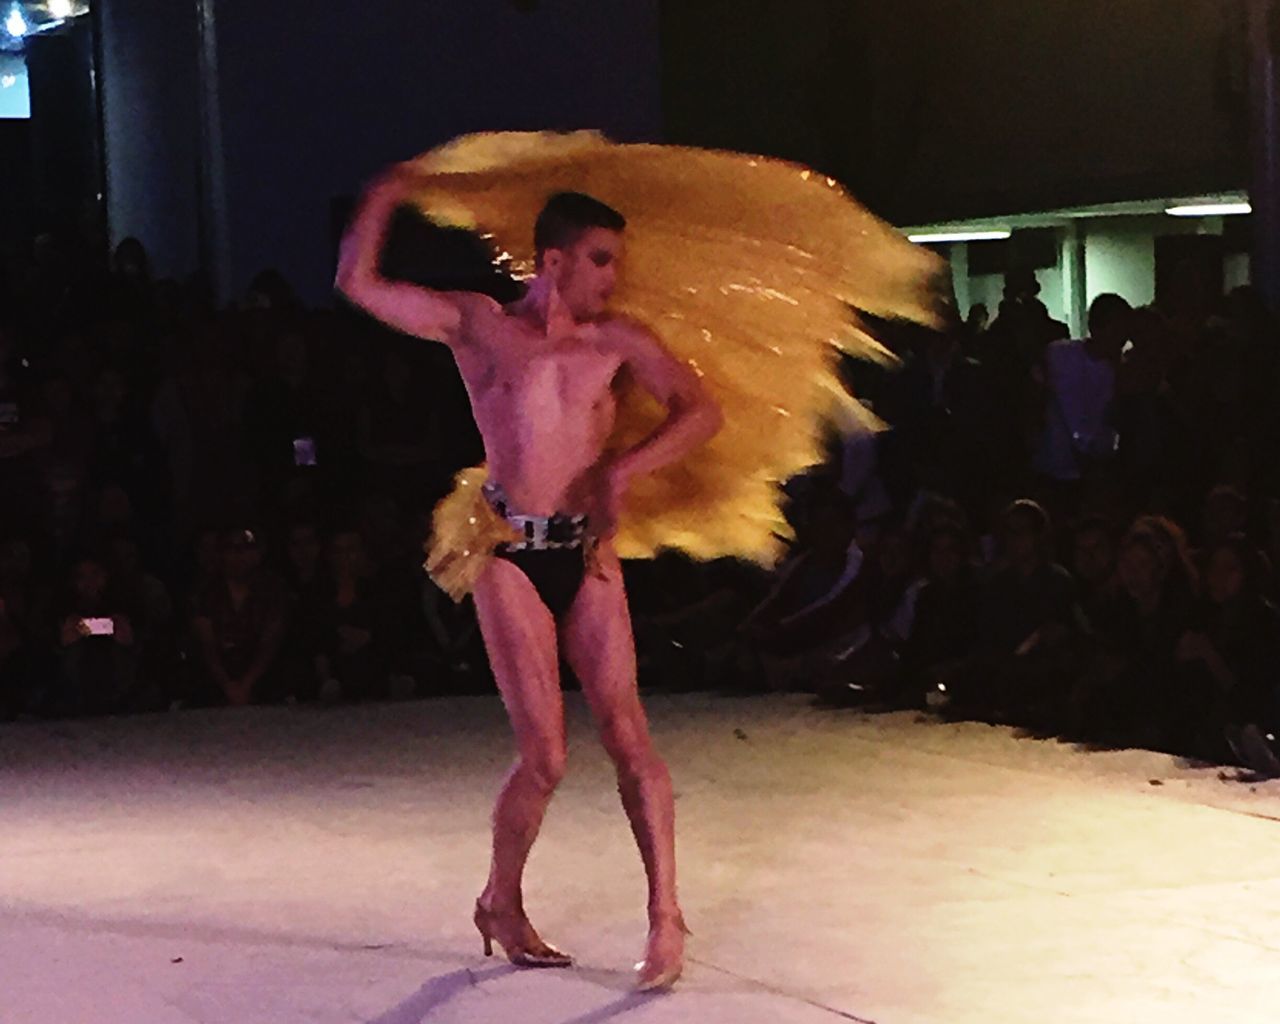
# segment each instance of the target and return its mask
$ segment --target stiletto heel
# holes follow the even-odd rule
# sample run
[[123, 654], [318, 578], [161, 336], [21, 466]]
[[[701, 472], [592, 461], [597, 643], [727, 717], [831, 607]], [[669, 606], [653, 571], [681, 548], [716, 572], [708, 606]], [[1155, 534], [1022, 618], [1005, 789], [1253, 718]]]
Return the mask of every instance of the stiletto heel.
[[[639, 992], [650, 992], [665, 991], [671, 989], [681, 976], [683, 971], [683, 948], [675, 962], [664, 967], [652, 966], [646, 950], [646, 959], [635, 965], [635, 970], [639, 976], [635, 988]], [[676, 913], [675, 921], [683, 937], [692, 934], [685, 923], [682, 914]], [[653, 929], [651, 925], [650, 936], [652, 937]]]
[[542, 941], [520, 911], [503, 913], [486, 907], [477, 899], [473, 921], [482, 936], [486, 956], [492, 956], [492, 944], [495, 940], [502, 948], [509, 961], [518, 966], [544, 968], [572, 966], [573, 958]]

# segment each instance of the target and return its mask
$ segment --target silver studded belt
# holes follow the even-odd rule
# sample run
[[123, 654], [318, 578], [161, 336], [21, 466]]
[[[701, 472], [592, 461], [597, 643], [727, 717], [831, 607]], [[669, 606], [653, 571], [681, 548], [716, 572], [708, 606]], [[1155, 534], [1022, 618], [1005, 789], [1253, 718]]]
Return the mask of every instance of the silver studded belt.
[[583, 546], [587, 536], [588, 519], [586, 515], [570, 515], [559, 513], [549, 516], [526, 515], [512, 511], [509, 500], [500, 485], [487, 481], [483, 489], [486, 498], [494, 511], [520, 533], [524, 539], [517, 542], [507, 542], [501, 545], [502, 550], [519, 551], [569, 549]]

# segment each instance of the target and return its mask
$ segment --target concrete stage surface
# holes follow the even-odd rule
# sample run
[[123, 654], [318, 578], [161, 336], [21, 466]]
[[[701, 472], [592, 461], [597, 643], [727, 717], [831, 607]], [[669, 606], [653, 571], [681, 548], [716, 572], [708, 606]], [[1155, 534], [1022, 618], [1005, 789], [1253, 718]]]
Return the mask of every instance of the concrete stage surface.
[[0, 1014], [2, 1024], [416, 1024], [420, 1022], [814, 1024], [844, 1020], [897, 1024], [1264, 1022], [1280, 1018], [1280, 785], [1243, 783], [1148, 752], [1089, 752], [992, 728], [815, 709], [794, 696], [741, 699], [699, 695], [649, 699], [656, 737], [676, 776], [682, 897], [693, 936], [686, 978], [672, 995], [640, 997], [628, 991], [644, 937], [642, 868], [581, 700], [570, 696], [570, 776], [556, 798], [531, 863], [527, 903], [536, 925], [581, 959], [572, 971], [518, 971], [483, 956], [469, 914], [487, 868], [487, 814], [508, 758], [509, 735], [496, 697], [329, 709], [248, 709], [90, 722], [12, 724], [0, 728]]

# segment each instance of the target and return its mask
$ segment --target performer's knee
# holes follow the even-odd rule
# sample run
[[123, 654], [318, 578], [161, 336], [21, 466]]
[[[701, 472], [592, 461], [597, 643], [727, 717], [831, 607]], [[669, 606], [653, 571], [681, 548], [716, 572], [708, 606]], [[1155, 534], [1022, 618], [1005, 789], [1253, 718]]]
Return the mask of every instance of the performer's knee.
[[550, 742], [521, 753], [520, 768], [539, 788], [547, 793], [554, 791], [564, 777], [567, 769], [567, 750], [563, 743]]
[[600, 725], [602, 743], [615, 765], [621, 778], [640, 779], [665, 769], [654, 749], [643, 720], [627, 714], [619, 714], [606, 717]]

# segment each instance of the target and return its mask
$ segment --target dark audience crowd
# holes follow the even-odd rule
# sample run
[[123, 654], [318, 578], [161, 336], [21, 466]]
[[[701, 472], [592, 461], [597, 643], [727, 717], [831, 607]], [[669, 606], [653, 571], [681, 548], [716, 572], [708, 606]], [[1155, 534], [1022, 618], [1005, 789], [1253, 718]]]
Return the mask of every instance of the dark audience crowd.
[[[786, 512], [795, 532], [788, 557], [772, 572], [731, 560], [697, 563], [673, 554], [626, 566], [643, 686], [809, 692], [832, 704], [916, 709], [1090, 743], [1149, 748], [1276, 774], [1280, 710], [1280, 520], [1280, 329], [1251, 289], [1209, 295], [1190, 274], [1167, 304], [1135, 309], [1120, 295], [1098, 295], [1078, 339], [1040, 303], [1033, 274], [1011, 273], [995, 316], [979, 308], [944, 332], [877, 324], [899, 366], [844, 365], [848, 388], [888, 425], [876, 433], [855, 422], [832, 425], [825, 462], [786, 484]], [[0, 269], [0, 718], [94, 715], [248, 703], [337, 702], [490, 692], [492, 685], [471, 606], [453, 604], [420, 569], [431, 510], [459, 468], [479, 461], [482, 451], [448, 350], [393, 334], [348, 309], [306, 310], [277, 273], [264, 271], [230, 307], [216, 309], [199, 281], [152, 280], [144, 247], [129, 239], [102, 269], [66, 243], [47, 237]]]

